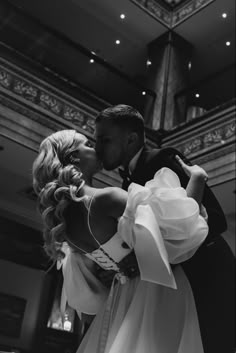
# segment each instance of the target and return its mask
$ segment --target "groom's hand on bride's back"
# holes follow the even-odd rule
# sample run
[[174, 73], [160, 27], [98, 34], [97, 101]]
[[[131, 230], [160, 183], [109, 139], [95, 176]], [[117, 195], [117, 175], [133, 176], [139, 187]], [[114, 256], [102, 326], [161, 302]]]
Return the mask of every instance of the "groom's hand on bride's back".
[[123, 260], [119, 262], [119, 265], [121, 269], [127, 277], [132, 278], [133, 278], [140, 275], [140, 271], [139, 270], [137, 260], [134, 252], [133, 250], [130, 254], [123, 258]]
[[[133, 251], [130, 254], [126, 256], [123, 260], [119, 262], [119, 266], [121, 270], [127, 277], [132, 278], [139, 276], [140, 273], [139, 270], [136, 257]], [[114, 277], [116, 273], [116, 271], [110, 270], [103, 270], [100, 266], [97, 270], [97, 274], [96, 274], [98, 278], [103, 284], [104, 285], [109, 288], [111, 285]]]
[[116, 271], [112, 270], [105, 270], [98, 266], [96, 273], [96, 277], [100, 280], [105, 287], [110, 288], [111, 285], [114, 277], [116, 273]]

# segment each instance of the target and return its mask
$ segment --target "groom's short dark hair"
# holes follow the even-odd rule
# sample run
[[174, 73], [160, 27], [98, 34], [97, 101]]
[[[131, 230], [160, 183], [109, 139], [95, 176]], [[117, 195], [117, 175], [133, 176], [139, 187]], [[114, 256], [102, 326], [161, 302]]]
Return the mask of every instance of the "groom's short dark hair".
[[128, 105], [121, 104], [113, 106], [107, 108], [100, 112], [96, 118], [96, 123], [105, 122], [109, 122], [114, 124], [120, 127], [121, 128], [127, 129], [131, 131], [137, 132], [137, 134], [141, 137], [145, 136], [144, 135], [144, 120], [141, 114], [134, 108]]

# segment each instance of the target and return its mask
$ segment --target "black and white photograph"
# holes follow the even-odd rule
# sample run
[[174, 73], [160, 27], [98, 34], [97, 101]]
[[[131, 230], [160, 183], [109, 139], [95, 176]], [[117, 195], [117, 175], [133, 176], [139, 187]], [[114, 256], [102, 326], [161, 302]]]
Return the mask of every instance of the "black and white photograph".
[[0, 0], [0, 353], [236, 353], [235, 300], [235, 196], [236, 190], [235, 119], [236, 115], [235, 76], [235, 0]]

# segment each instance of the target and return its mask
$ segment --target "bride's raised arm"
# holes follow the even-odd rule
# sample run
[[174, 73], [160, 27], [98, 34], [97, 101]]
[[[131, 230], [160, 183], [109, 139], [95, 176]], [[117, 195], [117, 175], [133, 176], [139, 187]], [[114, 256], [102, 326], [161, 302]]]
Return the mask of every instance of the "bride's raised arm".
[[190, 178], [186, 188], [186, 191], [188, 196], [194, 198], [200, 206], [202, 201], [205, 185], [208, 179], [208, 176], [205, 170], [199, 166], [197, 165], [188, 166], [178, 155], [176, 155], [176, 159], [183, 169], [186, 174]]

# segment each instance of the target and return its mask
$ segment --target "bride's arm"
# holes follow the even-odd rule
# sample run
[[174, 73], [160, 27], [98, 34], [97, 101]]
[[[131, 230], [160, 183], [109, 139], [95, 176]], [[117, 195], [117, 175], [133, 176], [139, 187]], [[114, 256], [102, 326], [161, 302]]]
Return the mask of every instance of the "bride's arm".
[[184, 163], [184, 162], [177, 154], [176, 159], [182, 167], [185, 172], [189, 177], [190, 178], [186, 188], [186, 191], [188, 196], [193, 198], [199, 205], [200, 206], [202, 201], [205, 185], [208, 179], [208, 176], [204, 169], [197, 165], [194, 165], [190, 166]]

